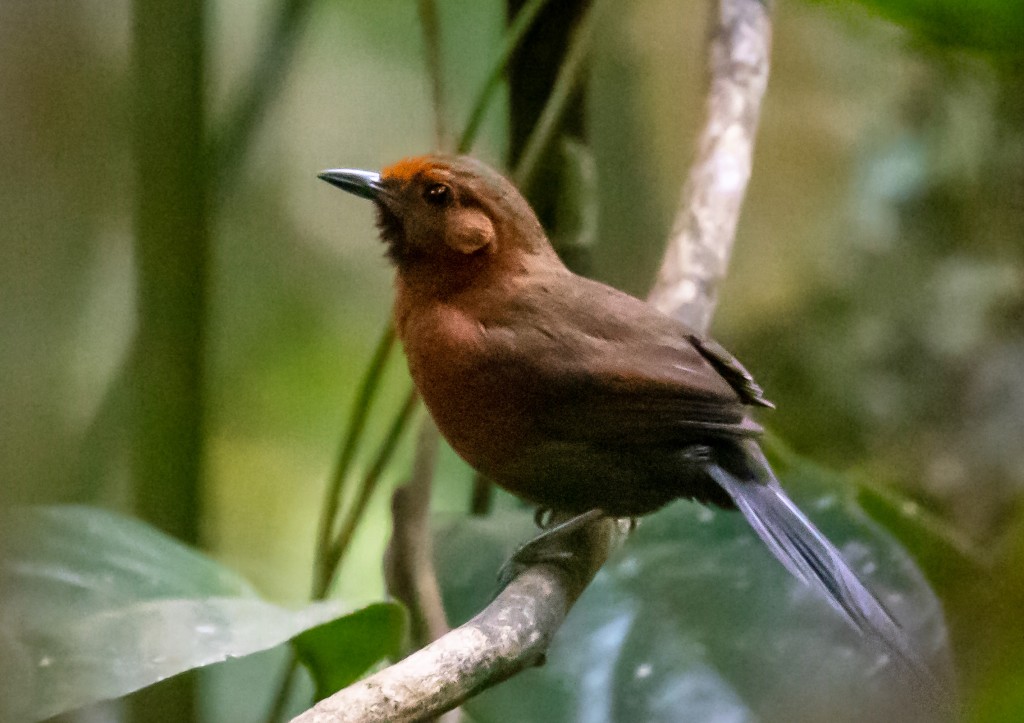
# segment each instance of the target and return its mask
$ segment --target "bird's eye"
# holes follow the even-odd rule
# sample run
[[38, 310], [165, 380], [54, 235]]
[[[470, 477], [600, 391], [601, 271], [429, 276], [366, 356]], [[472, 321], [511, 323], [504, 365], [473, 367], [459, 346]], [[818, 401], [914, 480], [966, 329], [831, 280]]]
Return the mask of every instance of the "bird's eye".
[[430, 204], [435, 206], [442, 207], [448, 205], [451, 199], [451, 190], [449, 186], [441, 183], [437, 183], [430, 186], [425, 190], [424, 195], [425, 200]]

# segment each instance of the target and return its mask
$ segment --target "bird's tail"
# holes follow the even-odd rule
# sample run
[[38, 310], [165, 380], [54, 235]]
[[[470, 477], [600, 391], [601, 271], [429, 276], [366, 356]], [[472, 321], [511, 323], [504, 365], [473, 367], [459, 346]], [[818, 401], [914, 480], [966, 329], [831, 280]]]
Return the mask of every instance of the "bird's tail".
[[[793, 575], [824, 595], [849, 623], [864, 635], [877, 641], [911, 667], [921, 677], [932, 678], [930, 673], [913, 652], [904, 632], [878, 598], [863, 584], [838, 551], [785, 494], [756, 443], [744, 444], [746, 474], [732, 472], [717, 463], [709, 466], [709, 474], [729, 495], [758, 535], [772, 552]], [[753, 469], [755, 477], [750, 479]]]

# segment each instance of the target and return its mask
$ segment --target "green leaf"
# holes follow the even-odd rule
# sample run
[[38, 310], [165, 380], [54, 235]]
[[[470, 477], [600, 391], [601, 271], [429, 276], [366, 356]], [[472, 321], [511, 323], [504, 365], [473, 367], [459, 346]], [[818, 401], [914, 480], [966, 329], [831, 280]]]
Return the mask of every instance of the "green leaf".
[[[646, 722], [789, 720], [928, 720], [908, 690], [908, 680], [895, 664], [852, 630], [826, 602], [788, 574], [759, 541], [740, 515], [680, 501], [641, 520], [639, 527], [603, 568], [557, 632], [544, 667], [527, 671], [465, 704], [478, 721], [586, 721], [593, 723], [638, 719]], [[847, 484], [836, 486], [836, 476], [812, 465], [790, 464], [782, 481], [796, 501], [841, 550], [860, 575], [901, 622], [916, 648], [943, 679], [950, 675], [948, 636], [939, 603], [917, 566], [899, 544], [846, 499]], [[436, 534], [439, 573], [450, 618], [461, 622], [492, 599], [496, 567], [531, 528], [528, 512], [450, 523]]]
[[[907, 28], [920, 38], [937, 45], [997, 53], [1020, 55], [1024, 49], [1020, 41], [1024, 33], [1024, 1], [1015, 0], [857, 0], [863, 5], [882, 16]], [[816, 0], [837, 5], [837, 0]]]
[[101, 510], [83, 507], [44, 507], [8, 511], [0, 515], [0, 720], [36, 721], [101, 700], [122, 696], [183, 671], [272, 648], [301, 632], [334, 619], [344, 611], [338, 603], [321, 603], [292, 611], [264, 602], [244, 578], [142, 523]]
[[401, 655], [406, 625], [406, 615], [403, 607], [395, 603], [377, 603], [309, 630], [294, 638], [293, 643], [300, 660], [307, 668], [315, 681], [317, 701], [325, 698], [355, 681], [373, 665], [386, 658], [395, 659]]

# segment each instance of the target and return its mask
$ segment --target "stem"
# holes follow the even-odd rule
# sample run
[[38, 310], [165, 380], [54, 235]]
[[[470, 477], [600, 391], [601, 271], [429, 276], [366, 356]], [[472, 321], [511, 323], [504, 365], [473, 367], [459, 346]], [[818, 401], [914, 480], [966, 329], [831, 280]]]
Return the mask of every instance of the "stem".
[[325, 558], [324, 571], [314, 591], [314, 599], [321, 599], [325, 596], [334, 580], [338, 570], [370, 499], [418, 403], [418, 398], [414, 390], [410, 390], [385, 437], [370, 469], [364, 478], [363, 483], [334, 543], [330, 547]]
[[448, 131], [447, 126], [447, 106], [445, 88], [443, 79], [440, 31], [437, 8], [435, 0], [419, 0], [418, 8], [424, 43], [428, 78], [430, 82], [431, 102], [434, 116], [435, 138], [435, 146], [438, 150], [447, 148]]
[[433, 539], [431, 534], [429, 514], [430, 499], [440, 439], [437, 427], [428, 415], [423, 415], [418, 433], [413, 466], [409, 481], [395, 490], [391, 504], [393, 527], [391, 537], [384, 560], [385, 578], [389, 594], [404, 604], [409, 612], [411, 644], [418, 649], [449, 631], [433, 560]]
[[291, 694], [299, 666], [298, 658], [293, 648], [289, 647], [289, 656], [284, 673], [280, 681], [271, 706], [265, 719], [265, 723], [278, 723], [282, 716]]
[[[209, 244], [207, 211], [209, 180], [204, 148], [205, 100], [205, 3], [201, 0], [135, 0], [133, 4], [134, 163], [135, 177], [134, 222], [138, 325], [128, 383], [131, 406], [132, 466], [136, 510], [141, 518], [187, 544], [198, 544], [201, 515], [201, 487], [205, 416], [204, 407]], [[133, 697], [132, 709], [136, 720], [170, 720], [158, 711], [173, 711], [173, 720], [188, 721], [196, 719], [196, 677], [180, 676]]]
[[[265, 50], [245, 85], [247, 89], [219, 130], [207, 141], [205, 158], [210, 162], [208, 200], [212, 208], [222, 197], [239, 167], [260, 119], [280, 87], [287, 66], [293, 56], [297, 38], [313, 0], [285, 0], [281, 5], [277, 23], [264, 45]], [[138, 352], [139, 334], [136, 330], [121, 366], [109, 382], [102, 401], [82, 436], [78, 479], [84, 481], [99, 479], [105, 476], [107, 467], [123, 448], [123, 438], [127, 435], [129, 423], [125, 405], [121, 403], [128, 390], [137, 384], [135, 362]], [[191, 151], [186, 157], [199, 157]]]
[[317, 597], [317, 590], [324, 586], [322, 582], [332, 574], [328, 563], [331, 549], [331, 540], [340, 506], [342, 490], [364, 430], [370, 408], [379, 389], [379, 382], [395, 341], [395, 331], [393, 325], [389, 323], [383, 332], [364, 375], [352, 407], [346, 434], [327, 490], [318, 531], [316, 553], [316, 571], [313, 595]]
[[529, 0], [516, 15], [505, 34], [501, 51], [476, 98], [467, 123], [457, 145], [457, 152], [461, 154], [468, 153], [472, 148], [495, 91], [499, 86], [511, 58], [549, 0]]
[[207, 168], [203, 158], [203, 3], [199, 0], [185, 0], [170, 5], [157, 0], [136, 0], [134, 14], [136, 85], [136, 161], [135, 252], [138, 276], [138, 332], [133, 393], [135, 429], [133, 468], [140, 516], [170, 534], [192, 544], [197, 541], [203, 418], [203, 389], [209, 243], [206, 208]]
[[564, 60], [543, 110], [523, 149], [512, 175], [521, 192], [525, 195], [534, 179], [541, 158], [552, 139], [586, 65], [586, 60], [589, 54], [592, 31], [596, 15], [593, 6], [587, 9], [572, 34]]
[[272, 99], [278, 92], [284, 79], [304, 23], [314, 0], [283, 0], [280, 5], [277, 20], [268, 39], [262, 43], [263, 50], [244, 85], [245, 89], [211, 143], [210, 157], [214, 159], [216, 172], [214, 194], [217, 199], [222, 198], [233, 177], [239, 168], [256, 129]]

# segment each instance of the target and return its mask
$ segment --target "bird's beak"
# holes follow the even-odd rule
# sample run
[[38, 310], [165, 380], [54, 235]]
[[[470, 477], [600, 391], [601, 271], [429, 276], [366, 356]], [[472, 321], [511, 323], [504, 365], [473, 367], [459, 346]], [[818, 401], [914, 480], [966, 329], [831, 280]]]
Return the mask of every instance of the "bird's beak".
[[318, 174], [318, 178], [337, 187], [361, 197], [372, 200], [376, 200], [380, 197], [384, 190], [381, 184], [379, 173], [354, 169], [329, 169]]

